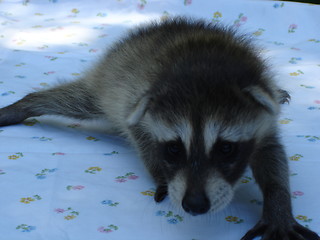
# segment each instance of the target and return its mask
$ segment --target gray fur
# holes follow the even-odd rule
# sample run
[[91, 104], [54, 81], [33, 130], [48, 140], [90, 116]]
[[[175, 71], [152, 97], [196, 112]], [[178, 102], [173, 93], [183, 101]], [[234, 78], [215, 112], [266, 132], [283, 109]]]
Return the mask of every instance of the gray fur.
[[264, 196], [263, 216], [260, 222], [241, 239], [250, 240], [262, 234], [264, 240], [319, 240], [319, 236], [296, 222], [293, 218], [290, 199], [287, 157], [279, 140], [276, 125], [280, 103], [287, 102], [290, 98], [286, 91], [280, 90], [269, 75], [266, 65], [248, 38], [236, 34], [232, 29], [183, 18], [176, 18], [159, 23], [155, 22], [132, 31], [123, 39], [114, 45], [92, 70], [88, 71], [84, 77], [74, 82], [61, 85], [50, 89], [29, 94], [21, 100], [7, 107], [0, 109], [0, 126], [18, 123], [29, 117], [44, 115], [62, 115], [82, 119], [105, 118], [111, 125], [112, 129], [128, 139], [137, 150], [157, 185], [155, 200], [160, 203], [168, 193], [172, 201], [192, 215], [202, 214], [211, 211], [217, 211], [224, 207], [231, 201], [235, 186], [247, 166], [251, 167]]

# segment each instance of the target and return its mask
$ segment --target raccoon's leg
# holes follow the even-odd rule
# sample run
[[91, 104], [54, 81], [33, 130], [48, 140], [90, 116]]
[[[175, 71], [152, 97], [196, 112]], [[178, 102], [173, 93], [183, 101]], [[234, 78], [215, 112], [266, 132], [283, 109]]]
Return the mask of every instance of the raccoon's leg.
[[145, 166], [152, 177], [156, 185], [156, 191], [154, 197], [155, 202], [160, 202], [164, 200], [168, 194], [167, 183], [165, 179], [164, 173], [162, 171], [161, 162], [162, 162], [159, 158], [159, 151], [157, 151], [157, 143], [153, 139], [143, 128], [138, 125], [133, 126], [129, 127], [131, 140], [136, 146], [139, 151], [141, 159], [143, 160]]
[[156, 160], [159, 156], [156, 156], [156, 151], [153, 150], [155, 149], [144, 149], [144, 151], [150, 151], [148, 155], [144, 155], [143, 158], [144, 163], [145, 161], [145, 166], [147, 167], [149, 172], [153, 178], [155, 182], [156, 186], [156, 191], [154, 197], [155, 202], [159, 203], [160, 202], [161, 202], [167, 197], [168, 193], [168, 187], [160, 165], [159, 167]]
[[156, 165], [155, 161], [157, 158], [154, 153], [155, 153], [153, 150], [151, 153], [150, 151], [149, 157], [144, 156], [143, 159], [148, 170], [152, 177], [155, 182], [156, 186], [156, 191], [154, 197], [155, 202], [159, 203], [160, 202], [161, 202], [167, 197], [168, 193], [168, 187], [161, 169], [161, 167]]
[[262, 146], [257, 150], [253, 156], [251, 165], [255, 178], [261, 189], [264, 197], [263, 213], [262, 218], [241, 240], [251, 240], [258, 236], [263, 236], [262, 240], [320, 240], [319, 236], [315, 233], [297, 223], [292, 214], [291, 200], [289, 188], [287, 157], [282, 146], [279, 142], [277, 136], [271, 136], [266, 139]]
[[19, 123], [29, 117], [45, 115], [62, 115], [64, 116], [82, 119], [88, 119], [98, 117], [103, 115], [103, 113], [99, 108], [96, 96], [86, 87], [85, 87], [81, 81], [77, 81], [68, 83], [49, 89], [29, 94], [15, 103], [4, 108], [0, 109], [0, 126], [9, 125]]

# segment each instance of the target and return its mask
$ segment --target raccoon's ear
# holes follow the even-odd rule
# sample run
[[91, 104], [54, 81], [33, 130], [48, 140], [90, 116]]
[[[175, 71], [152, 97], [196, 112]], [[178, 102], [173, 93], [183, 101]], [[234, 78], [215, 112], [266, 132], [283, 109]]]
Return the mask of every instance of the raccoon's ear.
[[258, 103], [264, 107], [269, 113], [273, 114], [277, 114], [279, 111], [279, 106], [278, 102], [273, 99], [271, 95], [262, 88], [258, 86], [251, 86], [243, 89], [243, 92], [250, 94], [253, 99]]
[[142, 97], [137, 103], [133, 109], [133, 110], [129, 115], [127, 119], [127, 123], [129, 127], [132, 126], [136, 125], [141, 119], [144, 115], [147, 109], [151, 98], [149, 94], [146, 94], [142, 96]]

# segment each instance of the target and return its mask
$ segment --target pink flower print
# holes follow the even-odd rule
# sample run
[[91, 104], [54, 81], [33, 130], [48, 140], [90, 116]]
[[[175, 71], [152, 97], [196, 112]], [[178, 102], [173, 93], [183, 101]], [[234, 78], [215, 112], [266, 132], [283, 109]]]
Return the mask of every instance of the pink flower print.
[[143, 10], [144, 9], [146, 4], [147, 4], [147, 1], [145, 0], [140, 0], [140, 2], [141, 3], [137, 4], [137, 6], [139, 10]]
[[82, 190], [84, 187], [85, 189], [85, 187], [81, 185], [76, 185], [78, 186], [73, 186], [73, 190]]
[[245, 16], [242, 12], [238, 17], [238, 19], [234, 21], [234, 26], [239, 27], [247, 22], [248, 18], [249, 17]]
[[99, 232], [104, 233], [108, 233], [118, 230], [119, 227], [115, 225], [111, 224], [107, 227], [108, 228], [102, 226], [97, 229]]
[[119, 183], [122, 183], [127, 181], [127, 179], [132, 180], [137, 180], [135, 179], [140, 178], [133, 173], [134, 172], [130, 172], [124, 175], [125, 176], [120, 176], [116, 177], [116, 180], [115, 181]]
[[128, 181], [127, 180], [123, 178], [119, 178], [115, 180], [116, 182], [121, 183]]
[[139, 10], [143, 10], [145, 6], [146, 5], [140, 4], [137, 5], [137, 6]]
[[314, 103], [319, 104], [320, 104], [320, 100], [315, 100]]
[[240, 21], [245, 22], [246, 22], [248, 18], [246, 16], [242, 16], [244, 17], [241, 17]]
[[58, 208], [54, 210], [56, 213], [64, 213], [66, 211], [64, 209]]
[[296, 29], [298, 26], [295, 24], [291, 24], [289, 27], [289, 28]]
[[291, 24], [289, 27], [288, 32], [290, 33], [294, 33], [297, 28], [298, 28], [298, 25], [296, 24]]
[[127, 179], [133, 180], [135, 180], [140, 177], [136, 176], [137, 175], [131, 175], [127, 177], [129, 178]]
[[58, 155], [65, 155], [65, 153], [60, 152], [58, 152], [54, 154]]
[[295, 195], [293, 196], [303, 196], [304, 194], [304, 193], [300, 191], [296, 191], [292, 193]]

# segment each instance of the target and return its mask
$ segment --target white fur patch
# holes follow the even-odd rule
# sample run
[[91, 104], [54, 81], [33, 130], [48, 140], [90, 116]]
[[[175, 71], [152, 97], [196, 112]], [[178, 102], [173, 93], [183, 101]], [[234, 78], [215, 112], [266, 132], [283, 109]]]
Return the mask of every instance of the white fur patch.
[[278, 114], [279, 110], [279, 104], [272, 99], [271, 96], [260, 87], [258, 86], [252, 86], [244, 89], [244, 91], [250, 93], [252, 97], [266, 108], [273, 114]]
[[146, 114], [145, 119], [143, 123], [145, 126], [147, 131], [151, 133], [157, 140], [162, 141], [170, 141], [175, 139], [179, 136], [178, 135], [174, 128], [173, 128], [169, 126], [165, 123], [158, 120], [153, 119], [149, 114]]
[[129, 116], [127, 119], [127, 122], [128, 126], [132, 126], [137, 124], [143, 116], [145, 114], [147, 106], [149, 102], [150, 98], [148, 95], [146, 95], [141, 98], [137, 104], [137, 105], [134, 110]]
[[253, 138], [254, 136], [255, 131], [256, 127], [252, 125], [248, 124], [243, 124], [245, 125], [238, 125], [227, 127], [222, 130], [219, 135], [223, 140], [234, 142], [241, 141], [245, 141]]
[[182, 204], [182, 200], [184, 197], [186, 190], [187, 186], [186, 185], [186, 178], [182, 171], [179, 171], [174, 178], [168, 185], [168, 195], [172, 203], [178, 207], [179, 208], [181, 208]]
[[218, 136], [219, 128], [216, 123], [215, 123], [211, 120], [212, 121], [208, 121], [205, 125], [203, 135], [204, 137], [205, 151], [208, 156], [213, 145], [216, 141]]
[[266, 113], [259, 115], [259, 117], [255, 119], [250, 119], [247, 121], [243, 120], [243, 122], [239, 122], [239, 124], [227, 126], [223, 126], [218, 123], [214, 119], [208, 120], [204, 128], [204, 134], [203, 132], [206, 155], [209, 155], [211, 149], [216, 141], [218, 137], [225, 141], [235, 142], [242, 141], [247, 141], [253, 139], [253, 138], [259, 141], [267, 132], [272, 132], [275, 128], [275, 116]]
[[144, 124], [149, 132], [157, 139], [160, 141], [171, 141], [176, 139], [180, 137], [185, 146], [187, 150], [187, 152], [190, 148], [192, 138], [193, 130], [191, 125], [189, 121], [185, 120], [181, 120], [175, 124], [171, 126], [169, 126], [169, 124], [153, 118], [148, 114], [146, 114]]
[[209, 198], [211, 205], [210, 211], [216, 212], [221, 210], [227, 206], [231, 201], [233, 197], [234, 193], [233, 187], [217, 174], [212, 174], [207, 181], [205, 189], [206, 191], [207, 197]]
[[267, 113], [261, 115], [256, 119], [242, 123], [238, 125], [229, 126], [222, 129], [219, 135], [223, 140], [234, 142], [241, 141], [247, 141], [254, 138], [258, 140], [262, 137], [268, 132], [272, 132], [274, 129], [275, 118], [274, 116]]
[[191, 125], [189, 121], [184, 120], [179, 123], [181, 124], [176, 125], [175, 128], [178, 135], [181, 139], [184, 144], [186, 149], [187, 149], [187, 153], [191, 152], [190, 151], [191, 142], [193, 134], [193, 130]]

